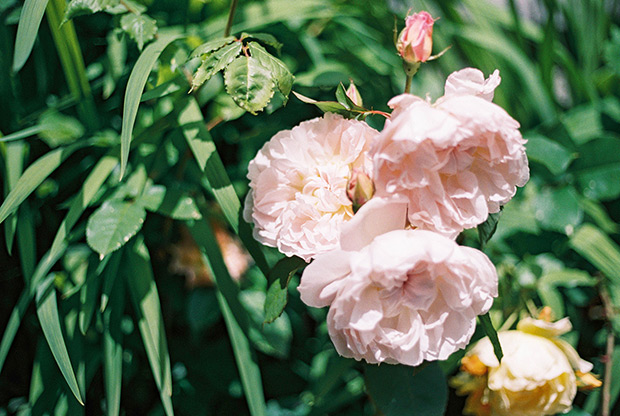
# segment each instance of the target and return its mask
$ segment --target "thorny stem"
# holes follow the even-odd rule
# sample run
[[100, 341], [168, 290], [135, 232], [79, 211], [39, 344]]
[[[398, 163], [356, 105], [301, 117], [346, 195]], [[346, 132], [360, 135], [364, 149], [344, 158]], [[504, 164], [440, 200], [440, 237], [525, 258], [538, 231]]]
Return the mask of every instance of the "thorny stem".
[[232, 0], [228, 17], [226, 28], [224, 33], [224, 37], [226, 37], [230, 35], [231, 30], [235, 12], [238, 2], [238, 0]]
[[604, 378], [602, 387], [601, 412], [601, 416], [610, 416], [610, 395], [613, 361], [612, 359], [614, 347], [614, 340], [615, 336], [611, 327], [610, 322], [614, 313], [613, 308], [613, 304], [605, 287], [602, 287], [600, 291], [601, 300], [602, 300], [608, 325], [608, 331], [606, 343], [606, 354]]

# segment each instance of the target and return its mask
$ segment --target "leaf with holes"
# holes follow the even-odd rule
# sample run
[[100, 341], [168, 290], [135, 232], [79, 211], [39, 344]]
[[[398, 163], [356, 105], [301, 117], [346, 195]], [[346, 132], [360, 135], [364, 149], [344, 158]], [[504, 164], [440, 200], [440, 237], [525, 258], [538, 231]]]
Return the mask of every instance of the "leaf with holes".
[[194, 75], [192, 82], [192, 90], [196, 89], [218, 72], [227, 67], [239, 54], [242, 48], [242, 44], [239, 42], [235, 42], [235, 43], [225, 46], [218, 50], [207, 56]]
[[226, 91], [240, 107], [254, 114], [258, 111], [263, 110], [268, 104], [274, 93], [273, 89], [274, 83], [271, 72], [260, 64], [258, 60], [252, 57], [240, 56], [235, 59], [226, 69], [225, 76]]
[[259, 64], [270, 71], [274, 81], [281, 93], [287, 98], [290, 93], [293, 82], [293, 76], [284, 63], [279, 59], [270, 54], [259, 44], [255, 42], [250, 42], [248, 45], [252, 57], [258, 60]]
[[153, 39], [157, 31], [156, 21], [146, 15], [140, 14], [130, 13], [122, 16], [121, 21], [121, 28], [136, 42], [139, 49], [142, 50], [145, 43]]
[[132, 202], [127, 202], [119, 200], [105, 201], [101, 207], [94, 212], [90, 217], [88, 221], [86, 233], [87, 241], [90, 247], [102, 256], [102, 257], [116, 250], [122, 246], [141, 229], [146, 215], [146, 211], [142, 205]]

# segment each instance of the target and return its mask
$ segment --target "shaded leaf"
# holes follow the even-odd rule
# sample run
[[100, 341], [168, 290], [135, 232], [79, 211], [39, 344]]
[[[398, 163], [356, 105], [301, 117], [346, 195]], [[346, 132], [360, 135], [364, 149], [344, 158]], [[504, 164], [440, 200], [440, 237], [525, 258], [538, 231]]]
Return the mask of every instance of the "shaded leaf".
[[608, 200], [620, 196], [620, 152], [618, 152], [618, 138], [602, 138], [593, 140], [578, 148], [579, 156], [572, 166], [572, 170], [585, 196], [593, 199]]
[[120, 21], [121, 27], [137, 44], [138, 49], [142, 50], [144, 44], [153, 39], [157, 31], [156, 21], [148, 16], [143, 14], [128, 13], [122, 16]]
[[61, 372], [73, 394], [80, 404], [84, 404], [81, 392], [69, 356], [64, 340], [59, 316], [55, 290], [51, 287], [43, 286], [37, 290], [37, 295], [36, 299], [37, 307], [37, 314], [44, 335]]
[[111, 293], [112, 293], [110, 305], [105, 311], [103, 315], [103, 372], [107, 406], [106, 407], [108, 416], [117, 416], [120, 412], [120, 405], [122, 378], [123, 351], [122, 342], [123, 335], [121, 329], [121, 321], [125, 305], [125, 294], [123, 282], [119, 279], [115, 279], [115, 283]]
[[577, 193], [574, 188], [568, 186], [558, 189], [545, 189], [537, 195], [535, 211], [536, 218], [543, 228], [570, 234], [574, 228], [582, 222], [583, 218], [583, 211], [580, 206]]
[[173, 415], [170, 397], [172, 389], [170, 361], [159, 297], [154, 278], [148, 250], [142, 239], [138, 238], [131, 246], [131, 251], [126, 251], [129, 270], [127, 281], [129, 291], [135, 311], [136, 317], [147, 355], [167, 416]]
[[24, 5], [22, 8], [16, 35], [13, 64], [12, 68], [14, 72], [19, 72], [25, 63], [31, 53], [48, 0], [25, 0]]
[[301, 258], [295, 256], [291, 257], [286, 257], [280, 260], [272, 269], [268, 277], [269, 285], [264, 305], [265, 323], [270, 323], [277, 319], [282, 313], [288, 301], [288, 285], [292, 277], [298, 270], [306, 265], [306, 262]]
[[269, 70], [274, 81], [281, 93], [288, 99], [288, 95], [290, 94], [293, 83], [294, 77], [283, 62], [270, 54], [259, 44], [255, 42], [250, 42], [248, 45], [250, 52], [253, 58], [257, 59], [261, 66]]
[[492, 323], [490, 318], [489, 313], [478, 316], [479, 321], [485, 333], [489, 338], [491, 343], [493, 346], [494, 353], [500, 363], [503, 357], [503, 353], [501, 345], [496, 331]]
[[285, 313], [276, 321], [267, 325], [262, 325], [266, 321], [264, 310], [266, 296], [263, 291], [253, 290], [240, 291], [240, 299], [247, 310], [254, 326], [261, 329], [260, 332], [256, 331], [250, 331], [249, 336], [252, 343], [257, 349], [266, 354], [283, 359], [287, 357], [289, 353], [293, 334], [290, 321], [288, 317]]
[[89, 246], [102, 257], [116, 250], [129, 241], [141, 228], [146, 216], [146, 212], [143, 206], [134, 202], [127, 202], [119, 200], [105, 201], [90, 217], [87, 224], [86, 236]]
[[571, 161], [575, 159], [576, 154], [570, 151], [560, 144], [541, 135], [535, 134], [525, 136], [528, 141], [526, 145], [527, 155], [529, 159], [542, 164], [554, 175], [558, 175], [565, 172]]
[[448, 395], [447, 382], [443, 373], [437, 362], [423, 364], [416, 368], [403, 365], [365, 365], [366, 388], [378, 410], [385, 416], [400, 416], [405, 415], [418, 416], [442, 416], [446, 410]]
[[191, 53], [190, 58], [194, 58], [217, 50], [235, 41], [235, 36], [227, 36], [229, 37], [224, 37], [211, 40], [199, 46]]
[[239, 56], [226, 68], [224, 77], [227, 92], [239, 106], [253, 114], [264, 109], [268, 104], [274, 93], [273, 89], [274, 83], [271, 72], [262, 66], [257, 59], [251, 57]]
[[85, 130], [82, 124], [76, 119], [72, 117], [64, 115], [55, 111], [45, 111], [39, 120], [40, 125], [39, 135], [42, 140], [52, 148], [67, 144], [79, 138], [84, 134]]
[[14, 212], [21, 203], [70, 155], [77, 149], [88, 144], [87, 142], [79, 143], [63, 148], [56, 149], [41, 157], [26, 169], [0, 207], [0, 223], [4, 221], [10, 214]]
[[120, 179], [124, 176], [128, 159], [133, 129], [141, 97], [149, 74], [153, 66], [165, 48], [172, 42], [180, 37], [179, 35], [170, 35], [166, 36], [160, 36], [158, 40], [147, 46], [138, 59], [131, 73], [128, 81], [124, 99], [123, 118], [121, 136], [121, 166]]
[[227, 45], [205, 57], [202, 63], [197, 70], [193, 77], [192, 84], [192, 90], [196, 89], [218, 72], [227, 67], [239, 54], [242, 48], [242, 44], [239, 42], [235, 42], [235, 43]]
[[537, 282], [537, 292], [544, 305], [551, 307], [555, 315], [561, 317], [565, 315], [564, 305], [561, 294], [557, 290], [558, 287], [563, 287], [592, 286], [596, 285], [597, 281], [584, 271], [576, 269], [563, 269], [551, 271], [542, 275]]
[[499, 212], [490, 214], [485, 222], [477, 226], [480, 248], [482, 249], [488, 242], [494, 234], [497, 228], [502, 211], [500, 210]]

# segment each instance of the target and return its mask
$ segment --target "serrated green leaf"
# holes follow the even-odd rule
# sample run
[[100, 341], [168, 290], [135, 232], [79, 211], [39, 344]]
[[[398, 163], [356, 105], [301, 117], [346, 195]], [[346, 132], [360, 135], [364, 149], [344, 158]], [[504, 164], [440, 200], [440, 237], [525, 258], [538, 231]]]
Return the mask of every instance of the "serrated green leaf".
[[190, 58], [195, 58], [200, 56], [217, 50], [235, 41], [235, 36], [227, 36], [229, 37], [224, 37], [211, 40], [199, 46], [191, 53]]
[[258, 60], [261, 66], [267, 69], [271, 72], [274, 81], [281, 93], [286, 97], [290, 94], [294, 77], [283, 62], [270, 54], [259, 44], [255, 42], [250, 42], [248, 46], [252, 57]]
[[121, 136], [121, 166], [120, 179], [124, 176], [128, 159], [134, 125], [141, 97], [149, 74], [153, 66], [165, 48], [172, 42], [180, 37], [179, 35], [169, 35], [167, 36], [162, 36], [155, 42], [147, 46], [138, 59], [130, 75], [124, 99], [123, 118]]
[[502, 211], [500, 210], [499, 212], [490, 214], [485, 222], [477, 226], [480, 248], [482, 249], [488, 242], [496, 231]]
[[87, 224], [86, 235], [87, 241], [90, 247], [102, 257], [118, 249], [129, 241], [141, 228], [146, 216], [146, 212], [143, 206], [134, 202], [127, 202], [119, 200], [105, 201], [90, 217]]
[[271, 46], [276, 50], [279, 55], [283, 44], [276, 39], [273, 35], [266, 33], [245, 33], [245, 32], [241, 34], [241, 39], [245, 40], [245, 39], [249, 38], [257, 40], [262, 44]]
[[227, 45], [207, 56], [205, 58], [200, 66], [194, 75], [192, 83], [192, 90], [196, 89], [218, 72], [225, 68], [238, 56], [242, 49], [242, 45], [239, 41], [234, 43]]
[[80, 404], [84, 405], [82, 393], [79, 388], [76, 376], [64, 341], [57, 304], [55, 291], [53, 287], [42, 287], [37, 290], [37, 296], [36, 300], [37, 306], [37, 314], [44, 335], [56, 362], [71, 391]]
[[152, 40], [157, 32], [157, 26], [155, 20], [144, 14], [129, 13], [122, 16], [120, 21], [121, 27], [137, 44], [139, 50], [142, 50], [144, 44]]
[[154, 278], [148, 250], [143, 240], [139, 238], [131, 245], [131, 251], [126, 251], [129, 270], [127, 282], [131, 299], [134, 306], [137, 321], [155, 381], [160, 393], [160, 397], [167, 415], [172, 416], [173, 412], [171, 400], [172, 387], [170, 361], [159, 297]]
[[48, 0], [25, 0], [21, 13], [16, 34], [13, 64], [12, 68], [14, 72], [19, 72], [27, 60], [32, 50]]
[[293, 275], [302, 267], [306, 265], [306, 261], [296, 256], [291, 257], [286, 257], [280, 260], [272, 269], [268, 277], [269, 285], [264, 305], [265, 323], [270, 323], [277, 319], [282, 313], [288, 301], [288, 285]]
[[494, 353], [500, 363], [503, 357], [503, 353], [501, 345], [496, 331], [491, 320], [489, 313], [487, 312], [486, 314], [480, 315], [478, 317], [480, 323], [486, 335], [488, 336], [493, 347]]
[[114, 7], [120, 4], [120, 0], [71, 0], [69, 4], [66, 7], [63, 20], [61, 25], [69, 20], [79, 16], [93, 14], [106, 9], [109, 7]]
[[437, 362], [430, 362], [415, 368], [403, 365], [365, 365], [366, 388], [374, 404], [381, 414], [388, 416], [400, 416], [405, 415], [418, 416], [443, 416], [446, 409], [448, 396], [448, 389], [445, 376]]
[[143, 205], [147, 210], [171, 217], [171, 218], [181, 220], [200, 219], [201, 215], [197, 206], [193, 198], [186, 193], [178, 189], [167, 188], [162, 185], [154, 185], [146, 189], [137, 202]]
[[239, 106], [253, 114], [264, 109], [268, 104], [274, 93], [273, 89], [274, 85], [271, 72], [262, 66], [257, 59], [251, 57], [239, 56], [226, 68], [224, 77], [227, 92]]
[[76, 119], [72, 117], [64, 115], [55, 111], [45, 111], [39, 120], [39, 125], [40, 129], [38, 134], [42, 140], [52, 148], [67, 144], [74, 141], [84, 135], [85, 129], [81, 123]]
[[41, 157], [26, 169], [0, 207], [0, 223], [4, 221], [10, 214], [14, 212], [21, 203], [68, 157], [76, 150], [81, 147], [85, 146], [89, 143], [85, 142], [75, 144], [67, 147], [56, 149]]

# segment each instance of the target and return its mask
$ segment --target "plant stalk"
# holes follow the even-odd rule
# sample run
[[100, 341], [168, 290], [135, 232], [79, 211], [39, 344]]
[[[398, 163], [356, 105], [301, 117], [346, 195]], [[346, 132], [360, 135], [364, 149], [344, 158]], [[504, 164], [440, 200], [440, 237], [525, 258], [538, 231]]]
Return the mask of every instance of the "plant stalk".
[[615, 339], [614, 333], [611, 327], [611, 320], [614, 313], [613, 304], [605, 287], [602, 287], [600, 291], [601, 300], [602, 300], [605, 312], [607, 323], [607, 331], [606, 348], [605, 357], [606, 355], [604, 378], [602, 387], [601, 410], [601, 416], [609, 416], [610, 414], [611, 388], [612, 376], [614, 343]]
[[234, 17], [234, 16], [238, 2], [238, 0], [232, 0], [228, 17], [228, 19], [225, 30], [224, 34], [224, 38], [230, 35], [231, 30]]

